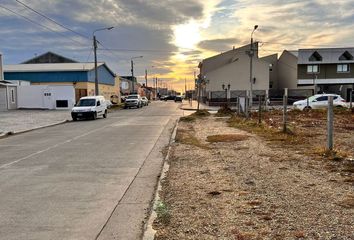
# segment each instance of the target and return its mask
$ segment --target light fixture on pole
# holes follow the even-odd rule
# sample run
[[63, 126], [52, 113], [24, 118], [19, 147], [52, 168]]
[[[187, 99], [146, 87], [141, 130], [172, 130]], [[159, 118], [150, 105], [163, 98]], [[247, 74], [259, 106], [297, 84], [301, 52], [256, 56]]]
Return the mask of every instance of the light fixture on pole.
[[250, 100], [249, 104], [251, 108], [252, 107], [253, 97], [253, 58], [254, 54], [253, 43], [253, 35], [256, 30], [257, 30], [258, 26], [259, 25], [255, 25], [253, 30], [251, 34], [250, 53], [249, 51], [250, 61]]
[[109, 27], [105, 28], [102, 28], [94, 30], [92, 36], [93, 34], [93, 40], [94, 54], [95, 70], [95, 95], [99, 95], [99, 89], [98, 80], [97, 63], [97, 42], [95, 34], [96, 32], [106, 30], [110, 30], [114, 28], [115, 27]]
[[136, 57], [132, 57], [131, 60], [131, 69], [132, 85], [132, 94], [134, 91], [134, 87], [135, 83], [134, 78], [134, 64], [133, 59], [142, 58], [144, 57], [142, 56], [138, 56]]

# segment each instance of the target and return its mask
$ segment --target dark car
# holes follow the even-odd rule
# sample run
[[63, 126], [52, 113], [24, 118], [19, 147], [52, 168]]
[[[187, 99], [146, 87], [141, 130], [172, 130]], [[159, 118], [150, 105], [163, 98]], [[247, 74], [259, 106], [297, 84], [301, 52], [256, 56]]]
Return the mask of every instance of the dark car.
[[164, 99], [164, 101], [171, 100], [175, 100], [176, 96], [170, 95], [168, 97], [167, 95]]
[[177, 102], [182, 102], [182, 96], [176, 96], [174, 101]]

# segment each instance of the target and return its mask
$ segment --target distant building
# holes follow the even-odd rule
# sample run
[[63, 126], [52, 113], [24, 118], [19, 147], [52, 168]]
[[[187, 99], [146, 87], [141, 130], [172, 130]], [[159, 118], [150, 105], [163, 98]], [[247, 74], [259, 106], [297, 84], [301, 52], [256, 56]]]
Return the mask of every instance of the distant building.
[[[247, 91], [250, 90], [250, 60], [249, 53], [251, 46], [247, 45], [239, 48], [235, 48], [231, 50], [203, 60], [199, 66], [200, 70], [200, 77], [206, 81], [206, 83], [202, 90], [202, 94], [203, 100], [207, 102], [211, 105], [219, 105], [226, 102], [227, 97], [232, 102], [236, 102], [236, 98], [240, 96], [246, 96]], [[253, 49], [254, 53], [253, 62], [253, 96], [260, 95], [265, 95], [266, 91], [268, 91], [270, 86], [270, 78], [272, 77], [276, 78], [276, 75], [270, 75], [271, 62], [274, 57], [276, 62], [276, 55], [273, 56], [267, 59], [258, 57], [258, 43], [254, 43]]]
[[339, 94], [349, 102], [350, 91], [354, 88], [354, 48], [317, 48], [315, 49], [299, 49], [298, 58], [297, 74], [298, 78], [297, 86], [305, 86], [312, 87], [316, 93], [321, 92], [335, 93]]
[[[94, 63], [79, 63], [59, 55], [48, 52], [48, 53], [26, 61], [22, 64], [8, 65], [4, 65], [4, 80], [23, 80], [30, 81], [32, 85], [66, 85], [73, 86], [75, 90], [75, 99], [76, 101], [81, 97], [95, 94], [95, 70]], [[107, 99], [111, 99], [111, 96], [120, 96], [120, 80], [106, 64], [101, 61], [98, 65], [98, 69], [99, 93]]]

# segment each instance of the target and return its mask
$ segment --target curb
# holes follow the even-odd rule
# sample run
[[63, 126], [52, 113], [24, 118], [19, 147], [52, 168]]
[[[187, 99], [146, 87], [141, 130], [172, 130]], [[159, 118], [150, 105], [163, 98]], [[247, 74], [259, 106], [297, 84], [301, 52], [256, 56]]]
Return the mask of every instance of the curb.
[[1, 134], [0, 135], [0, 139], [5, 138], [12, 136], [21, 134], [37, 130], [54, 126], [59, 125], [66, 123], [71, 122], [71, 120], [63, 120], [63, 121], [51, 124], [50, 124], [43, 126], [38, 127], [26, 130], [13, 132], [12, 131]]
[[172, 134], [170, 140], [168, 149], [161, 172], [160, 177], [158, 181], [158, 185], [157, 187], [154, 195], [155, 195], [152, 206], [150, 210], [149, 216], [147, 221], [144, 227], [144, 231], [142, 237], [143, 240], [154, 240], [156, 232], [153, 228], [153, 224], [155, 220], [157, 217], [155, 210], [154, 210], [160, 200], [160, 198], [159, 193], [162, 188], [162, 182], [165, 178], [167, 173], [169, 170], [169, 166], [168, 161], [170, 154], [171, 149], [171, 145], [175, 140], [176, 133], [178, 128], [179, 118], [175, 126]]

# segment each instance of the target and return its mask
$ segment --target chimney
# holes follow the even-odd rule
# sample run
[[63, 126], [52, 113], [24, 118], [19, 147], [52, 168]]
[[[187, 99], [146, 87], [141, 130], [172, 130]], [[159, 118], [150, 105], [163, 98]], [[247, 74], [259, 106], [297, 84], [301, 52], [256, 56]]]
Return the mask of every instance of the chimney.
[[3, 65], [2, 55], [0, 52], [0, 81], [3, 81], [4, 80]]

